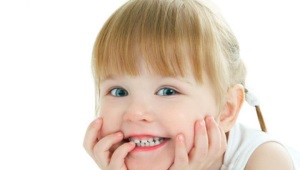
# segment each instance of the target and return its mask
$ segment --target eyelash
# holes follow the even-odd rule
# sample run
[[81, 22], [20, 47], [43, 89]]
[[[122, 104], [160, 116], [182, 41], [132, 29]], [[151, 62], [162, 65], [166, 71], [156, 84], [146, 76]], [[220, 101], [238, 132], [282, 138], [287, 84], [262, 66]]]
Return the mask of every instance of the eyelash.
[[[179, 94], [179, 92], [173, 88], [167, 87], [162, 87], [164, 88], [160, 88], [155, 94], [161, 96], [170, 96]], [[113, 88], [110, 90], [109, 90], [108, 94], [115, 97], [123, 97], [128, 96], [128, 94], [127, 90], [123, 89], [125, 88], [116, 87], [114, 88]], [[123, 90], [121, 94], [120, 93], [118, 94], [113, 94], [118, 92], [116, 91], [118, 90]], [[163, 90], [165, 91], [162, 91]], [[169, 91], [166, 91], [167, 90]]]
[[[124, 88], [117, 87], [115, 88], [111, 88], [113, 89], [109, 90], [108, 94], [115, 97], [124, 97], [128, 95], [127, 89], [126, 91]], [[113, 94], [114, 90], [116, 94], [117, 90], [123, 90], [123, 95]]]
[[[161, 90], [168, 90], [170, 91], [165, 92], [167, 91], [162, 92], [165, 93], [160, 95], [163, 96], [167, 96], [176, 95], [180, 93], [176, 90], [172, 88], [166, 87], [159, 89], [157, 93], [155, 94], [159, 95], [161, 94], [159, 94]], [[170, 92], [171, 91], [172, 94], [168, 95], [163, 95]]]

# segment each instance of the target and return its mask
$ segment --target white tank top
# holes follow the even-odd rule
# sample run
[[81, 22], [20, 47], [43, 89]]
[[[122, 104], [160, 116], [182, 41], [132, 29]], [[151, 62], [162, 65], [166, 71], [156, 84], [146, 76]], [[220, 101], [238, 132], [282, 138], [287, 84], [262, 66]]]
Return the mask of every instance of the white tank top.
[[[266, 142], [276, 142], [282, 145], [282, 144], [271, 137], [270, 135], [259, 130], [251, 129], [244, 126], [238, 123], [236, 123], [229, 133], [228, 144], [223, 163], [221, 170], [242, 170], [245, 168], [248, 161], [250, 157], [257, 147]], [[295, 152], [294, 152], [292, 157], [294, 162], [294, 166], [296, 170], [297, 170], [295, 162], [296, 163], [300, 164], [300, 154]], [[286, 149], [288, 150], [290, 154], [291, 153], [291, 149]], [[296, 162], [296, 159], [298, 159], [298, 162]], [[284, 145], [283, 146], [286, 148]]]

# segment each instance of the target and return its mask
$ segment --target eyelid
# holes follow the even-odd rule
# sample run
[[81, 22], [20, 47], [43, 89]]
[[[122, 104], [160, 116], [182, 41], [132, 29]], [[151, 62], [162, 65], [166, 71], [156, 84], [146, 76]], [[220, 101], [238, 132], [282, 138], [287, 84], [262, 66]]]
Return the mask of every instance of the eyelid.
[[175, 86], [166, 85], [165, 86], [161, 86], [158, 90], [165, 88], [171, 89], [177, 91], [178, 92], [179, 91], [178, 88], [174, 87]]
[[[111, 95], [113, 94], [111, 94], [113, 90], [120, 89], [125, 90], [128, 96], [128, 91], [124, 88], [119, 86], [115, 86], [110, 88], [109, 88], [106, 93], [107, 95], [117, 97], [121, 97], [121, 96]], [[123, 97], [125, 96], [122, 96], [122, 98]]]
[[[175, 91], [175, 94], [173, 95], [177, 95], [180, 94], [179, 90], [176, 90], [178, 89], [173, 87], [167, 86], [162, 86], [164, 87], [160, 87], [157, 91], [156, 93], [158, 96], [159, 91], [163, 89], [170, 89]], [[160, 95], [163, 96], [165, 95]], [[170, 96], [169, 94], [168, 96]]]
[[107, 95], [111, 95], [111, 91], [117, 88], [121, 88], [117, 86], [112, 86], [114, 87], [107, 88], [106, 93]]

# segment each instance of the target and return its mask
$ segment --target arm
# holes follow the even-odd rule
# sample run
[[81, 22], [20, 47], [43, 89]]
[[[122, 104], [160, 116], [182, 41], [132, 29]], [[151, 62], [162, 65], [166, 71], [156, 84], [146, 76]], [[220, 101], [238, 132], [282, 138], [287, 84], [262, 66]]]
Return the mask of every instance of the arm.
[[248, 170], [284, 170], [293, 170], [293, 163], [291, 158], [289, 154], [285, 148], [281, 145], [275, 142], [267, 142], [258, 147], [251, 156], [247, 164], [245, 169]]

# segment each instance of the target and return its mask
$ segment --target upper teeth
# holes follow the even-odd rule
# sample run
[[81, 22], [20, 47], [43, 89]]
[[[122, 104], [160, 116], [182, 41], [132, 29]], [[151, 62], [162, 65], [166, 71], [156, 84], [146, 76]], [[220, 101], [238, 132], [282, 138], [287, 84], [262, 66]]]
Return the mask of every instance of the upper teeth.
[[164, 141], [165, 140], [164, 138], [160, 138], [156, 137], [157, 138], [153, 138], [138, 140], [140, 139], [129, 138], [129, 141], [131, 141], [135, 143], [137, 145], [135, 146], [145, 147], [150, 146], [154, 146], [158, 145]]

